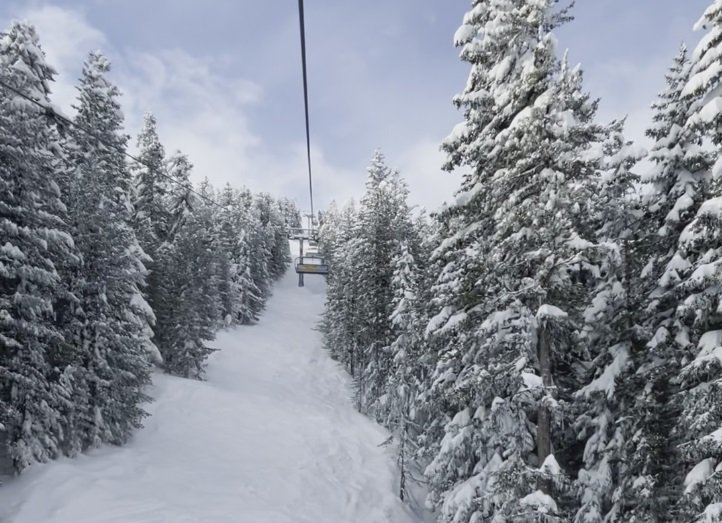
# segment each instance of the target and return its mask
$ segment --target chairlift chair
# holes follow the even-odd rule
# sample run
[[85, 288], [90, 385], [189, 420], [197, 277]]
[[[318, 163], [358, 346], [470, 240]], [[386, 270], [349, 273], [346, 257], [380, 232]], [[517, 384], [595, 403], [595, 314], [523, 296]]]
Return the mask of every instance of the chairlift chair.
[[312, 243], [317, 243], [318, 239], [318, 229], [302, 228], [291, 228], [289, 231], [289, 239], [296, 240], [306, 240]]
[[327, 275], [329, 271], [329, 264], [325, 259], [315, 253], [314, 255], [310, 255], [298, 257], [295, 260], [295, 271], [299, 274], [314, 274]]

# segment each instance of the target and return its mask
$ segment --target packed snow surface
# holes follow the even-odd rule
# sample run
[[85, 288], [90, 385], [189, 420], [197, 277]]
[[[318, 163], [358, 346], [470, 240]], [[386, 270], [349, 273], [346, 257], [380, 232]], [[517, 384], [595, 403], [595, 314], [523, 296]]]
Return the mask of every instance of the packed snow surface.
[[315, 329], [323, 304], [325, 287], [321, 276], [306, 276], [306, 288], [297, 288], [297, 276], [291, 270], [278, 285], [259, 324], [222, 332], [212, 346], [222, 349], [211, 356], [206, 383], [157, 374], [155, 378], [145, 426], [126, 447], [104, 447], [73, 460], [67, 459], [33, 468], [0, 488], [0, 520], [4, 523], [192, 523], [356, 523], [406, 523], [418, 521], [397, 497], [398, 484], [395, 461], [387, 447], [379, 446], [389, 434], [354, 409], [349, 379], [321, 347], [320, 335]]

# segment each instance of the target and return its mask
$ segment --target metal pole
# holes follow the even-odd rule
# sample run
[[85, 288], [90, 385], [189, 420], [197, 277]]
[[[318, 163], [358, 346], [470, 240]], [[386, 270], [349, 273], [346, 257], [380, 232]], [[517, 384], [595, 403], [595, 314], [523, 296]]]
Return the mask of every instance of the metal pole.
[[[304, 240], [302, 236], [299, 241], [299, 263], [303, 263], [303, 244]], [[298, 284], [299, 287], [304, 287], [304, 274], [301, 272], [299, 272], [298, 277], [299, 277]]]

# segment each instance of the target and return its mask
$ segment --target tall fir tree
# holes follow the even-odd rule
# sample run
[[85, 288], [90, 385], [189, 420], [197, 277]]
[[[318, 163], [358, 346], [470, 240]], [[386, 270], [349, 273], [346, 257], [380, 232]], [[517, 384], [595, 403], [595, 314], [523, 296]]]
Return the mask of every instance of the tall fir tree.
[[585, 384], [574, 396], [575, 410], [579, 410], [568, 445], [573, 448], [574, 439], [584, 443], [577, 480], [578, 507], [574, 519], [575, 523], [613, 521], [619, 517], [623, 486], [625, 432], [623, 428], [632, 387], [617, 387], [622, 375], [630, 379], [632, 353], [643, 348], [643, 334], [640, 326], [642, 305], [638, 276], [645, 262], [640, 242], [646, 235], [646, 230], [639, 226], [641, 210], [634, 189], [639, 177], [631, 170], [646, 153], [623, 137], [624, 120], [613, 122], [607, 127], [598, 177], [593, 181], [594, 197], [590, 210], [590, 235], [596, 239], [597, 247], [591, 260], [595, 275], [588, 286], [589, 299], [583, 315], [575, 367], [584, 376]]
[[361, 284], [361, 299], [358, 303], [358, 313], [363, 325], [358, 333], [359, 363], [360, 373], [357, 380], [359, 403], [364, 411], [374, 413], [379, 407], [376, 403], [382, 395], [385, 381], [390, 369], [390, 354], [388, 348], [392, 341], [390, 317], [392, 310], [391, 282], [393, 271], [392, 262], [400, 238], [399, 221], [408, 220], [404, 189], [397, 174], [385, 165], [385, 158], [377, 150], [369, 165], [365, 193], [360, 203], [358, 235], [358, 244], [355, 249], [354, 276]]
[[168, 236], [170, 219], [167, 206], [167, 198], [169, 186], [165, 151], [158, 137], [156, 118], [148, 112], [144, 118], [144, 124], [137, 138], [139, 153], [138, 157], [141, 163], [134, 165], [136, 180], [134, 206], [135, 210], [136, 230], [142, 247], [152, 257], [155, 251]]
[[[678, 454], [671, 433], [678, 413], [673, 400], [677, 386], [668, 378], [678, 373], [681, 353], [668, 336], [676, 299], [672, 290], [676, 282], [675, 251], [684, 222], [688, 220], [696, 188], [707, 160], [702, 150], [699, 134], [686, 127], [691, 98], [681, 96], [689, 74], [686, 48], [682, 47], [667, 75], [667, 86], [653, 105], [655, 112], [652, 126], [646, 133], [655, 142], [648, 157], [653, 166], [643, 174], [641, 233], [635, 258], [627, 258], [627, 272], [635, 275], [636, 293], [628, 308], [640, 315], [646, 341], [645, 347], [625, 353], [629, 358], [628, 369], [620, 378], [626, 393], [624, 421], [617, 425], [624, 433], [624, 451], [620, 461], [624, 465], [613, 511], [614, 521], [663, 521], [669, 516], [680, 478], [677, 472]], [[643, 267], [634, 264], [638, 260]]]
[[512, 0], [492, 3], [475, 0], [455, 38], [463, 59], [473, 66], [464, 92], [454, 102], [465, 111], [465, 120], [442, 145], [449, 156], [447, 168], [468, 168], [455, 204], [445, 210], [442, 219], [450, 229], [434, 256], [444, 260], [434, 291], [445, 298], [436, 301], [437, 310], [427, 328], [431, 343], [440, 349], [436, 371], [431, 380], [431, 400], [451, 418], [435, 457], [426, 472], [431, 484], [431, 501], [438, 507], [441, 521], [558, 521], [567, 518], [575, 503], [565, 470], [574, 470], [574, 463], [558, 463], [566, 438], [567, 405], [580, 383], [572, 371], [572, 354], [587, 298], [586, 287], [597, 272], [590, 258], [596, 244], [587, 221], [599, 159], [592, 146], [602, 140], [603, 130], [593, 121], [597, 105], [581, 89], [581, 71], [556, 58], [552, 30], [570, 17], [552, 1], [530, 2]]
[[155, 316], [142, 295], [146, 273], [144, 263], [148, 260], [139, 245], [132, 226], [132, 207], [129, 200], [132, 182], [124, 157], [127, 138], [121, 131], [123, 119], [119, 103], [119, 90], [107, 78], [110, 68], [109, 60], [97, 53], [91, 53], [86, 61], [80, 81], [76, 121], [79, 127], [73, 128], [71, 156], [75, 167], [71, 204], [76, 242], [82, 255], [81, 275], [73, 289], [80, 302], [78, 313], [83, 320], [69, 333], [79, 352], [75, 363], [83, 370], [76, 398], [87, 396], [87, 402], [80, 409], [81, 449], [105, 443], [121, 444], [126, 442], [145, 414], [140, 404], [147, 399], [142, 389], [150, 382], [150, 366], [159, 360], [158, 350], [150, 340], [150, 325]]
[[671, 435], [678, 449], [682, 468], [686, 474], [675, 512], [678, 519], [689, 520], [703, 514], [706, 522], [722, 521], [722, 474], [717, 466], [722, 459], [722, 439], [719, 428], [722, 423], [722, 381], [719, 377], [722, 361], [718, 355], [722, 346], [722, 186], [722, 169], [719, 150], [722, 145], [722, 97], [720, 93], [722, 74], [719, 65], [722, 54], [722, 1], [716, 0], [707, 8], [695, 29], [708, 29], [707, 35], [700, 41], [691, 58], [689, 79], [682, 91], [682, 96], [691, 100], [685, 132], [698, 132], [713, 145], [715, 164], [705, 172], [701, 183], [692, 185], [693, 192], [685, 199], [677, 199], [680, 213], [689, 218], [682, 225], [673, 257], [668, 266], [677, 280], [670, 282], [674, 288], [675, 306], [668, 329], [669, 339], [679, 349], [681, 369], [673, 382], [681, 388], [675, 399], [681, 413]]
[[[3, 348], [0, 358], [0, 444], [7, 445], [15, 468], [20, 471], [34, 461], [45, 461], [59, 455], [62, 437], [61, 412], [66, 409], [69, 394], [52, 363], [57, 356], [51, 352], [62, 339], [62, 334], [54, 324], [54, 302], [61, 291], [57, 267], [72, 265], [75, 256], [73, 240], [67, 233], [62, 217], [66, 212], [54, 174], [56, 157], [52, 151], [58, 135], [43, 109], [4, 88], [0, 88], [0, 229], [3, 240], [0, 249], [0, 344]], [[7, 32], [0, 35], [0, 75], [5, 83], [44, 106], [49, 106], [50, 84], [55, 72], [47, 63], [34, 28], [24, 23], [14, 23]]]

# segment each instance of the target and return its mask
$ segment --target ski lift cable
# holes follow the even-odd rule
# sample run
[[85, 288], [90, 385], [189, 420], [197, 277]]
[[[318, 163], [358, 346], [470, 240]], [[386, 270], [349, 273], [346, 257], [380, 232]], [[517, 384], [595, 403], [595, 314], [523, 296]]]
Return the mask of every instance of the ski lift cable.
[[[144, 166], [155, 173], [155, 169], [147, 163], [135, 156], [129, 153], [123, 148], [109, 142], [96, 134], [91, 130], [80, 124], [59, 113], [51, 106], [36, 100], [18, 89], [0, 80], [0, 86], [43, 109], [48, 114], [57, 120], [61, 121], [66, 124], [80, 130], [98, 141], [101, 145], [119, 152], [132, 160], [136, 163]], [[224, 208], [221, 205], [191, 188], [186, 187], [188, 191], [194, 194], [206, 202], [219, 208]], [[171, 176], [161, 172], [157, 172], [158, 175], [179, 186], [183, 186], [180, 182]]]
[[305, 117], [306, 143], [307, 147], [307, 159], [308, 169], [309, 189], [311, 216], [311, 223], [313, 223], [314, 210], [313, 197], [312, 169], [311, 162], [310, 132], [307, 73], [306, 50], [304, 13], [303, 0], [299, 0], [298, 3], [299, 14], [300, 34], [302, 64], [303, 82]]

